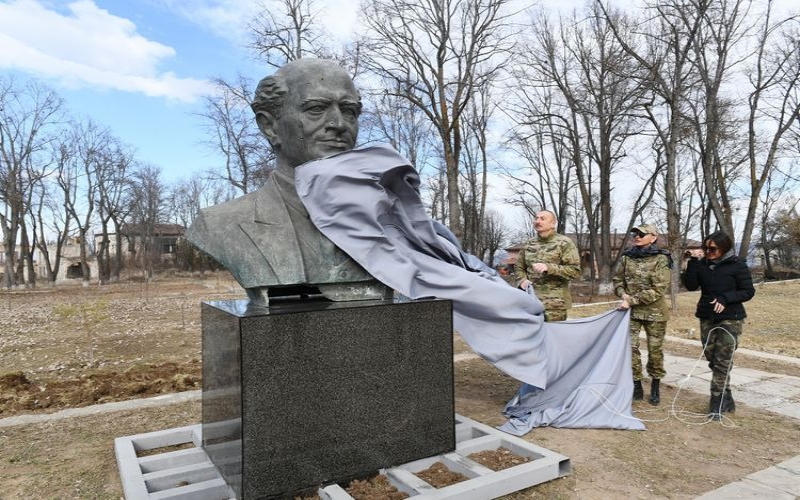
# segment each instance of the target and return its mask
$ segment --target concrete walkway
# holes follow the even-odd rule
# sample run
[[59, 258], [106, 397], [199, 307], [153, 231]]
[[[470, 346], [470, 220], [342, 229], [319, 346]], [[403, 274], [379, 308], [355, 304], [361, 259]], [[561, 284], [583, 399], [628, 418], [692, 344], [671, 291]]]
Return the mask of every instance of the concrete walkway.
[[[800, 419], [800, 377], [773, 374], [762, 371], [736, 367], [736, 358], [731, 376], [731, 386], [736, 402], [763, 409], [793, 418]], [[793, 458], [707, 493], [697, 498], [708, 500], [751, 499], [782, 499], [793, 500], [800, 496], [800, 455]], [[662, 380], [665, 384], [702, 394], [709, 394], [711, 372], [705, 359], [694, 359], [665, 355], [665, 369], [668, 375]], [[800, 359], [762, 353], [740, 349], [736, 354], [763, 358], [795, 364], [800, 364]], [[686, 341], [698, 347], [698, 357], [700, 348], [698, 341]], [[682, 341], [682, 339], [668, 338], [674, 341]]]
[[[800, 377], [774, 374], [762, 371], [736, 367], [736, 358], [734, 358], [734, 367], [731, 378], [731, 386], [736, 402], [766, 410], [800, 420]], [[757, 499], [796, 500], [800, 495], [800, 455], [791, 459], [705, 494], [698, 498], [706, 500]], [[708, 396], [711, 376], [706, 360], [701, 357], [701, 347], [699, 341], [667, 336], [668, 341], [689, 345], [697, 349], [698, 358], [693, 359], [665, 354], [665, 369], [668, 375], [662, 380], [665, 384]], [[739, 348], [735, 355], [760, 358], [800, 366], [800, 359]], [[474, 353], [456, 354], [454, 361], [459, 361], [478, 358]]]
[[[781, 375], [734, 366], [731, 384], [737, 402], [794, 418], [800, 419], [800, 377]], [[791, 459], [705, 494], [698, 498], [707, 500], [748, 499], [795, 499], [800, 496], [800, 456]], [[151, 398], [125, 401], [66, 410], [48, 414], [24, 415], [0, 419], [0, 428], [45, 422], [88, 415], [174, 404], [198, 399], [201, 391], [191, 391]], [[689, 344], [698, 348], [698, 359], [665, 355], [665, 368], [668, 374], [662, 382], [669, 385], [701, 394], [708, 394], [711, 374], [704, 359], [700, 359], [699, 342], [691, 340], [667, 337], [671, 341]], [[751, 356], [800, 365], [800, 359], [739, 349], [736, 354]], [[478, 358], [473, 353], [465, 353], [454, 356], [455, 362]]]

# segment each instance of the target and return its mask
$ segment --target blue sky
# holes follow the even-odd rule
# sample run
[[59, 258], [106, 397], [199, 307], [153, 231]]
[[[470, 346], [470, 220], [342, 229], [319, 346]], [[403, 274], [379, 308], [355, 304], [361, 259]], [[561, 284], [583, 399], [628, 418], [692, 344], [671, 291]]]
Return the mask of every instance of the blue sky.
[[[254, 0], [0, 0], [0, 73], [13, 75], [20, 81], [35, 78], [49, 86], [64, 98], [72, 115], [88, 117], [110, 128], [117, 137], [136, 149], [139, 160], [162, 167], [165, 180], [170, 182], [219, 164], [221, 159], [200, 143], [204, 138], [201, 120], [193, 114], [202, 110], [201, 96], [210, 93], [208, 78], [216, 77], [234, 81], [239, 73], [256, 80], [272, 72], [266, 65], [258, 63], [244, 46], [247, 40], [246, 24], [261, 2]], [[342, 36], [353, 22], [356, 1], [338, 1], [334, 14], [326, 13], [332, 31]]]

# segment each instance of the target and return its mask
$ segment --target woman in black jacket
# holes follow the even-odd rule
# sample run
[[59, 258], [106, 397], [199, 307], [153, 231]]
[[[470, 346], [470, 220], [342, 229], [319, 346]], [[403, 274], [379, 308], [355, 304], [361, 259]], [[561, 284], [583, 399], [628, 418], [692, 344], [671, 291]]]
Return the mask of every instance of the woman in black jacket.
[[695, 314], [700, 320], [701, 340], [704, 346], [704, 354], [712, 371], [711, 390], [711, 397], [709, 405], [709, 415], [716, 420], [721, 419], [721, 413], [735, 411], [735, 404], [729, 386], [734, 352], [738, 346], [738, 340], [746, 313], [743, 303], [751, 299], [755, 293], [751, 273], [745, 262], [739, 260], [733, 251], [733, 241], [725, 232], [717, 231], [707, 237], [702, 251], [705, 255], [694, 253], [688, 262], [683, 278], [684, 284], [689, 291], [700, 289], [701, 293]]

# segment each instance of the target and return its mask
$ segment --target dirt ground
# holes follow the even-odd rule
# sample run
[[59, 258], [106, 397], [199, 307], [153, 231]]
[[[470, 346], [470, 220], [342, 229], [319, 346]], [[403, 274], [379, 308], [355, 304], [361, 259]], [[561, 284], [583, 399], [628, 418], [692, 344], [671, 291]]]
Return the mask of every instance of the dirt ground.
[[[51, 412], [63, 408], [200, 388], [200, 301], [243, 298], [239, 285], [222, 275], [204, 278], [176, 278], [147, 283], [132, 281], [104, 287], [60, 287], [50, 290], [0, 291], [0, 418], [27, 413]], [[528, 433], [527, 440], [570, 457], [573, 472], [570, 476], [510, 495], [509, 499], [548, 498], [690, 498], [800, 454], [800, 422], [739, 404], [730, 419], [711, 424], [704, 416], [708, 398], [665, 386], [660, 407], [636, 401], [633, 412], [647, 424], [647, 432], [541, 428]], [[183, 403], [167, 407], [66, 419], [44, 424], [0, 428], [0, 499], [79, 498], [120, 499], [121, 489], [113, 453], [113, 438], [200, 422], [200, 403]], [[795, 309], [800, 297], [800, 284], [761, 286], [751, 304], [742, 347], [800, 357], [800, 340], [795, 327], [800, 315]], [[519, 384], [479, 359], [456, 364], [456, 412], [492, 426], [504, 422], [499, 410], [514, 393]], [[671, 335], [691, 339], [697, 321], [691, 317], [696, 294], [679, 295], [679, 309], [670, 323]], [[763, 361], [741, 355], [736, 358], [736, 366], [800, 375], [795, 365]], [[699, 349], [669, 341], [667, 352], [691, 357], [699, 355]], [[593, 314], [592, 308], [575, 309], [573, 316]], [[469, 352], [468, 347], [456, 340], [456, 352]], [[610, 305], [595, 306], [602, 311]]]

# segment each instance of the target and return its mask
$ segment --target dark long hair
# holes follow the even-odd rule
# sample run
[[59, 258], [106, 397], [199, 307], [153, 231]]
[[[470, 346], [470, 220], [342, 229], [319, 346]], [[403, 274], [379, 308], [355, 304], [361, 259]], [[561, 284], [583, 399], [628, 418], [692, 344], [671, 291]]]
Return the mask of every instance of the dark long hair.
[[708, 236], [705, 241], [713, 241], [720, 250], [720, 254], [723, 255], [727, 253], [734, 245], [733, 241], [728, 234], [722, 231], [716, 231]]

